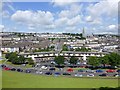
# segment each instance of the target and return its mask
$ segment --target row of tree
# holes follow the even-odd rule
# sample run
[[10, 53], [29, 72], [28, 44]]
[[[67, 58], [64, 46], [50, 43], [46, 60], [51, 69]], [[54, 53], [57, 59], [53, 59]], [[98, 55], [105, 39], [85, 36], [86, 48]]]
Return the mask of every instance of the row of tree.
[[[97, 66], [101, 65], [106, 66], [104, 65], [118, 66], [120, 65], [120, 55], [116, 53], [112, 53], [108, 54], [103, 57], [99, 57], [93, 56], [89, 57], [87, 61], [88, 65]], [[54, 58], [56, 59], [54, 61], [59, 65], [64, 65], [65, 58], [62, 56], [58, 56]], [[78, 58], [74, 57], [71, 57], [69, 63], [74, 65], [77, 64]]]
[[13, 52], [15, 53], [7, 53], [5, 56], [6, 59], [9, 59], [7, 60], [13, 64], [26, 64], [33, 65], [34, 63], [34, 61], [30, 58], [25, 58], [24, 56], [20, 55], [20, 57], [17, 53]]
[[120, 55], [117, 53], [112, 53], [108, 54], [103, 57], [97, 57], [93, 56], [89, 57], [88, 62], [89, 65], [95, 66], [104, 65], [104, 66], [107, 65], [116, 66], [120, 65]]
[[[65, 58], [62, 56], [58, 56], [56, 57], [55, 57], [54, 61], [59, 65], [64, 65]], [[73, 65], [77, 64], [78, 59], [75, 57], [71, 57], [69, 63], [71, 64], [75, 64]]]

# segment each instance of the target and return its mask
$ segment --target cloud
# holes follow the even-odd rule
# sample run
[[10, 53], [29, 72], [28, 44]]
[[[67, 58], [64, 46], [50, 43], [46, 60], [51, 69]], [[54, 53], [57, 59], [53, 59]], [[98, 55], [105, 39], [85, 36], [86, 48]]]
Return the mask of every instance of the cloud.
[[117, 29], [117, 26], [115, 25], [109, 25], [108, 28], [109, 30], [113, 30]]
[[85, 21], [88, 22], [88, 23], [93, 25], [102, 24], [102, 18], [98, 17], [94, 18], [91, 17], [93, 16], [87, 16], [86, 18], [85, 16]]
[[51, 25], [53, 22], [54, 18], [52, 13], [48, 11], [44, 12], [46, 11], [39, 11], [35, 12], [27, 10], [23, 11], [19, 10], [15, 12], [11, 17], [12, 20], [18, 23], [23, 23], [29, 25], [29, 24], [33, 26], [37, 26], [44, 25], [42, 26], [47, 25]]
[[59, 14], [59, 16], [60, 18], [65, 17], [70, 18], [75, 16], [79, 14], [81, 14], [82, 5], [74, 4], [73, 4], [69, 7], [70, 8], [66, 10], [62, 10]]
[[74, 26], [80, 24], [81, 21], [82, 23], [80, 15], [75, 16], [77, 17], [73, 17], [73, 18], [68, 20], [67, 25], [72, 26]]
[[79, 0], [73, 0], [75, 1], [71, 0], [66, 0], [68, 1], [62, 0], [52, 0], [52, 2], [54, 6], [58, 6], [62, 7], [65, 6], [70, 5], [78, 1]]
[[57, 19], [55, 20], [55, 24], [58, 28], [59, 27], [65, 26], [68, 20], [68, 18], [64, 17], [62, 18]]
[[76, 33], [77, 27], [74, 26], [70, 27], [72, 26], [68, 27], [65, 27], [64, 31], [68, 33], [68, 32], [72, 33]]
[[91, 16], [88, 16], [84, 19], [88, 22], [93, 22], [93, 20]]
[[120, 1], [120, 0], [115, 0], [113, 1], [107, 0], [103, 1], [101, 1], [95, 4], [88, 5], [90, 6], [87, 8], [87, 9], [89, 13], [92, 17], [98, 17], [104, 15], [113, 16], [111, 17], [116, 17], [117, 16], [118, 8], [118, 1]]

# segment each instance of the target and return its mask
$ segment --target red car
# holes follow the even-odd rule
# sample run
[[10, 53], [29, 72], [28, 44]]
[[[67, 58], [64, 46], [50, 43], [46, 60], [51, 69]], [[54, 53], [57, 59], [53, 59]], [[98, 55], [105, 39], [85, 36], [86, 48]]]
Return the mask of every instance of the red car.
[[117, 71], [115, 70], [110, 69], [105, 71], [108, 73], [112, 73]]
[[4, 70], [10, 70], [10, 68], [6, 67], [5, 66]]
[[70, 68], [66, 70], [69, 72], [73, 72], [73, 69]]

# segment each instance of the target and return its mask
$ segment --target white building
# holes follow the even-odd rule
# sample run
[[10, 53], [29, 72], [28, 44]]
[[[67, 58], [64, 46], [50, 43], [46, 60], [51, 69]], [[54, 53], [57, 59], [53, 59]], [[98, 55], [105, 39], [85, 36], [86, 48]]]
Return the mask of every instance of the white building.
[[17, 47], [3, 47], [2, 46], [1, 51], [6, 52], [19, 52], [19, 48]]

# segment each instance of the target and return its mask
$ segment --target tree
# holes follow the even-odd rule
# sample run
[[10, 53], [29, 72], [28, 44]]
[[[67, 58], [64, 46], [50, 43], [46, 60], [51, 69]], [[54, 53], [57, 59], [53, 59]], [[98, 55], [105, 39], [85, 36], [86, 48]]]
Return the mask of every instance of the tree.
[[19, 56], [18, 60], [20, 61], [18, 62], [22, 64], [25, 63], [25, 59], [24, 56]]
[[112, 66], [116, 66], [120, 65], [120, 55], [116, 53], [112, 53], [108, 55], [110, 65]]
[[10, 57], [11, 53], [6, 53], [5, 58], [8, 59]]
[[16, 53], [10, 53], [10, 55], [8, 59], [9, 61], [15, 64], [16, 63], [18, 63], [18, 57]]
[[54, 61], [59, 65], [64, 64], [64, 57], [62, 56], [58, 56], [56, 57], [55, 57]]
[[62, 50], [64, 51], [68, 51], [68, 49], [67, 45], [63, 45]]
[[33, 62], [32, 58], [28, 58], [27, 60], [29, 65], [34, 65], [34, 60]]
[[105, 68], [105, 64], [109, 64], [109, 56], [107, 55], [103, 56], [105, 57], [100, 57], [100, 58], [99, 62], [104, 65]]
[[101, 64], [100, 63], [97, 57], [94, 56], [90, 56], [88, 60], [88, 64], [93, 66], [97, 66]]
[[70, 63], [73, 64], [77, 64], [77, 61], [78, 59], [74, 57], [71, 57], [70, 59]]

